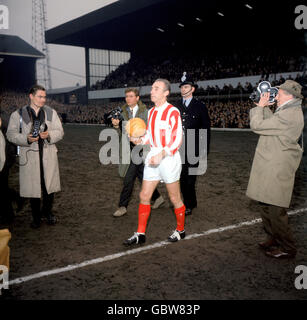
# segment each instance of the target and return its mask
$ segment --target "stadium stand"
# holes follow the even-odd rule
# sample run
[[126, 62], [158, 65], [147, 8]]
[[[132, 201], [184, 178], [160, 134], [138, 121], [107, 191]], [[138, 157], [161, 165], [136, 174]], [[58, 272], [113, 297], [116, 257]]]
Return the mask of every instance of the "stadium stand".
[[[212, 127], [221, 128], [249, 128], [249, 111], [253, 106], [253, 102], [247, 98], [253, 89], [248, 82], [244, 86], [240, 85], [235, 88], [225, 87], [221, 89], [217, 88], [213, 88], [205, 90], [200, 88], [197, 92], [197, 97], [207, 105], [212, 123]], [[48, 99], [47, 105], [56, 109], [63, 121], [68, 123], [91, 124], [104, 124], [104, 115], [120, 105], [123, 102], [92, 102], [87, 105], [73, 104], [70, 105], [61, 103], [55, 100]], [[10, 91], [0, 93], [0, 103], [1, 117], [6, 117], [18, 108], [28, 103], [28, 98], [26, 94]], [[307, 82], [307, 76], [293, 79], [303, 84]], [[152, 106], [149, 97], [142, 97], [142, 100], [146, 103], [148, 107]], [[212, 93], [221, 95], [219, 99], [208, 99]], [[246, 94], [240, 98], [231, 98], [238, 96], [232, 94], [237, 92], [242, 92]], [[179, 95], [172, 95], [168, 101], [173, 102], [178, 99]], [[287, 79], [280, 79], [272, 83], [274, 86], [284, 82]], [[232, 93], [226, 97], [224, 93]]]
[[234, 51], [230, 54], [217, 56], [214, 54], [206, 54], [192, 57], [183, 55], [170, 57], [171, 56], [163, 56], [147, 58], [137, 57], [131, 58], [129, 62], [120, 66], [119, 68], [109, 74], [104, 81], [99, 81], [91, 87], [91, 90], [97, 90], [136, 86], [144, 86], [149, 85], [156, 79], [162, 77], [170, 80], [171, 83], [177, 83], [182, 75], [183, 71], [188, 71], [192, 78], [198, 81], [238, 77], [244, 77], [254, 75], [260, 75], [265, 78], [270, 74], [285, 72], [303, 71], [306, 64], [304, 56], [290, 56], [286, 54], [282, 55], [278, 54], [275, 50], [259, 50], [259, 54], [255, 52], [250, 48], [243, 49]]

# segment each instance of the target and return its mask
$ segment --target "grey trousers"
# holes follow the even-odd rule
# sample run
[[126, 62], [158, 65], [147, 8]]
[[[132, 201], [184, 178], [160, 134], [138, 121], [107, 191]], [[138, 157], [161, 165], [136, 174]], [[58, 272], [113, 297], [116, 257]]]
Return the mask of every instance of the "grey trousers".
[[261, 217], [263, 222], [264, 229], [270, 239], [274, 239], [278, 243], [281, 248], [287, 252], [296, 253], [297, 251], [294, 238], [290, 227], [288, 221], [288, 217], [287, 212], [285, 208], [267, 204], [261, 203], [262, 207]]

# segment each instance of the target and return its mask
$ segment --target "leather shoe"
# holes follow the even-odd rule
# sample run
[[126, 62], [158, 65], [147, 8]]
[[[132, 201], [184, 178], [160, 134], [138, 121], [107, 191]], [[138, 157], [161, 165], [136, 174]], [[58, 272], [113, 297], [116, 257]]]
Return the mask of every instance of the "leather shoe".
[[273, 258], [282, 259], [288, 259], [295, 258], [296, 254], [293, 252], [287, 252], [281, 249], [277, 249], [272, 251], [268, 251], [267, 250], [266, 255]]
[[191, 215], [192, 213], [192, 209], [186, 208], [185, 212], [185, 216]]
[[162, 196], [162, 194], [160, 197], [156, 199], [151, 207], [153, 209], [157, 209], [165, 202]]
[[117, 209], [113, 214], [114, 217], [120, 217], [126, 214], [127, 212], [127, 211], [126, 207], [121, 207]]
[[48, 226], [49, 225], [55, 225], [57, 222], [57, 218], [52, 214], [50, 214], [46, 216]]
[[268, 240], [264, 242], [258, 243], [258, 246], [262, 249], [267, 250], [274, 246], [277, 246], [278, 244], [275, 240], [274, 238], [269, 238]]
[[135, 232], [132, 237], [131, 237], [126, 240], [125, 240], [123, 244], [127, 246], [129, 246], [133, 244], [140, 244], [145, 243], [146, 239], [146, 238], [145, 234], [140, 234], [142, 233]]

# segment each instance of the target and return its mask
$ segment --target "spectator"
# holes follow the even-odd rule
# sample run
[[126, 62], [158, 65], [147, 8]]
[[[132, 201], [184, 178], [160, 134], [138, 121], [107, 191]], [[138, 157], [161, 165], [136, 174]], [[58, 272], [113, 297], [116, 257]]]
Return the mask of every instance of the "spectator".
[[226, 78], [255, 75], [262, 75], [263, 79], [267, 79], [269, 74], [284, 72], [301, 71], [304, 67], [303, 58], [298, 55], [294, 56], [288, 53], [282, 55], [274, 49], [266, 49], [260, 48], [251, 52], [250, 48], [236, 49], [236, 51], [229, 54], [225, 54], [217, 57], [216, 53], [206, 53], [206, 57], [202, 54], [190, 56], [179, 56], [175, 54], [165, 57], [161, 56], [149, 57], [132, 57], [129, 62], [122, 65], [117, 69], [111, 72], [103, 81], [99, 81], [92, 86], [92, 90], [97, 90], [131, 86], [137, 87], [151, 84], [154, 79], [160, 76], [168, 77], [172, 83], [176, 83], [182, 74], [182, 70], [188, 70], [192, 77], [200, 80], [206, 80]]
[[[197, 93], [198, 100], [203, 100], [208, 107], [210, 117], [212, 121], [212, 127], [232, 127], [236, 128], [240, 125], [241, 128], [249, 128], [249, 122], [248, 118], [249, 110], [252, 106], [252, 102], [247, 100], [249, 95], [254, 89], [250, 82], [243, 84], [239, 83], [236, 88], [229, 88], [223, 92], [217, 85], [199, 89]], [[96, 102], [91, 102], [87, 105], [67, 105], [48, 99], [48, 105], [57, 111], [63, 122], [66, 120], [67, 123], [104, 124], [104, 115], [117, 107], [119, 102], [110, 102], [106, 103]], [[21, 105], [26, 105], [29, 101], [25, 94], [13, 92], [4, 92], [0, 94], [0, 107], [2, 111], [2, 117], [9, 118], [9, 115], [17, 109]], [[307, 83], [307, 76], [297, 76], [295, 80], [303, 85]], [[277, 86], [286, 80], [282, 77], [271, 82], [273, 86]], [[170, 97], [169, 102], [178, 100], [180, 96], [179, 92]], [[232, 95], [236, 93], [241, 95], [240, 100], [233, 100]], [[142, 100], [148, 104], [148, 108], [152, 106], [150, 101], [146, 101], [142, 96]], [[218, 96], [219, 100], [215, 99], [205, 99], [210, 96]], [[224, 94], [229, 101], [221, 100]], [[243, 86], [242, 95], [240, 92]], [[146, 77], [150, 78], [151, 74]], [[179, 80], [182, 74], [181, 72]]]

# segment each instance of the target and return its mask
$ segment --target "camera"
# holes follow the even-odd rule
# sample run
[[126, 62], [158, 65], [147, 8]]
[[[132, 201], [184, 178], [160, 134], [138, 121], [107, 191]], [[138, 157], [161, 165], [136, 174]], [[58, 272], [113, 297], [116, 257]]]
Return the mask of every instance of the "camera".
[[259, 83], [257, 89], [253, 92], [252, 93], [249, 98], [253, 101], [257, 103], [260, 101], [261, 95], [262, 93], [269, 92], [270, 94], [269, 98], [269, 102], [272, 103], [274, 102], [276, 97], [278, 93], [278, 89], [275, 87], [271, 87], [271, 86], [270, 82], [266, 81], [263, 81]]
[[40, 124], [42, 123], [38, 120], [34, 120], [33, 122], [32, 137], [34, 138], [38, 137], [40, 132], [44, 132], [46, 129], [46, 125], [44, 123]]
[[108, 118], [112, 119], [112, 118], [114, 119], [123, 120], [123, 118], [121, 114], [122, 113], [122, 109], [119, 107], [117, 107], [117, 108], [111, 111], [108, 117]]
[[104, 118], [105, 124], [110, 125], [112, 124], [112, 118], [115, 119], [120, 120], [120, 121], [124, 120], [123, 116], [122, 115], [122, 109], [119, 107], [117, 107], [104, 115]]
[[40, 130], [40, 121], [38, 120], [34, 120], [33, 123], [32, 137], [36, 138], [37, 137], [38, 137]]

